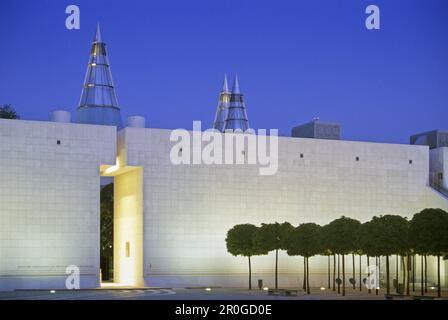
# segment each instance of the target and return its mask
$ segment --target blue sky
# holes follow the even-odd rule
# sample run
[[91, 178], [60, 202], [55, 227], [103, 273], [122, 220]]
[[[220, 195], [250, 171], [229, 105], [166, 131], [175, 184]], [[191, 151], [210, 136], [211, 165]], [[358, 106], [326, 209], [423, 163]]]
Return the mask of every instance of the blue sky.
[[[111, 66], [123, 117], [137, 114], [146, 116], [149, 126], [165, 128], [192, 128], [192, 120], [202, 120], [204, 128], [212, 125], [224, 72], [231, 78], [238, 73], [242, 90], [245, 95], [250, 123], [253, 128], [278, 128], [281, 133], [289, 134], [292, 127], [318, 117], [322, 120], [341, 122], [343, 139], [407, 143], [411, 134], [432, 129], [448, 129], [448, 0], [308, 0], [269, 1], [221, 0], [121, 1], [1, 0], [0, 5], [0, 104], [11, 103], [25, 119], [47, 120], [51, 109], [66, 109], [74, 112], [78, 104], [88, 60], [89, 51], [97, 21], [101, 24], [103, 38], [108, 45]], [[370, 4], [378, 5], [381, 11], [381, 30], [368, 31], [365, 27], [365, 8]], [[65, 29], [65, 7], [70, 4], [79, 5], [81, 12], [81, 30]]]

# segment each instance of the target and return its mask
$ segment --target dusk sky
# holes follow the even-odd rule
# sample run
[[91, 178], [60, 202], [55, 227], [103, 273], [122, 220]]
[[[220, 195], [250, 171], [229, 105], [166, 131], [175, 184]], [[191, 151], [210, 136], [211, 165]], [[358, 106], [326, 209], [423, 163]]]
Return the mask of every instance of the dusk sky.
[[[318, 117], [322, 120], [341, 122], [343, 139], [407, 143], [411, 134], [434, 129], [448, 129], [448, 0], [334, 0], [246, 1], [242, 0], [110, 1], [0, 0], [0, 104], [12, 104], [24, 120], [48, 120], [50, 111], [57, 109], [71, 110], [73, 119], [78, 105], [88, 61], [90, 48], [97, 22], [101, 25], [103, 39], [107, 44], [112, 71], [123, 119], [131, 115], [145, 115], [149, 127], [191, 129], [193, 120], [202, 120], [204, 129], [212, 126], [224, 73], [233, 81], [234, 74], [238, 72], [241, 88], [245, 96], [250, 125], [254, 128], [278, 128], [281, 134], [289, 134], [292, 127]], [[65, 26], [65, 7], [71, 4], [79, 5], [81, 13], [81, 30], [68, 30]], [[367, 30], [364, 24], [367, 16], [364, 11], [369, 4], [378, 5], [381, 11], [381, 30]]]

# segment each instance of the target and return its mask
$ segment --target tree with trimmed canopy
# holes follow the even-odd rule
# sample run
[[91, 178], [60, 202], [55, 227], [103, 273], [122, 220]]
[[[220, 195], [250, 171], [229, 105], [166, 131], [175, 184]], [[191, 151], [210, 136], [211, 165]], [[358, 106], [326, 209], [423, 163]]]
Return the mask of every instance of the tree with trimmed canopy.
[[259, 228], [251, 224], [239, 224], [241, 225], [236, 225], [227, 232], [226, 243], [228, 252], [235, 256], [244, 256], [248, 258], [249, 276], [249, 290], [253, 289], [251, 279], [252, 274], [251, 257], [258, 255], [263, 255], [268, 253], [269, 251], [263, 250], [256, 245], [255, 240], [255, 236]]
[[304, 277], [306, 286], [306, 290], [307, 294], [310, 294], [309, 276], [309, 258], [322, 252], [322, 248], [320, 240], [320, 235], [321, 227], [314, 223], [306, 223], [298, 226], [290, 231], [289, 235], [286, 242], [286, 246], [287, 254], [291, 256], [300, 256], [304, 257], [305, 261], [304, 266]]
[[342, 255], [342, 295], [345, 296], [345, 255], [353, 252], [358, 249], [357, 241], [359, 237], [359, 234], [361, 223], [357, 220], [350, 218], [344, 217], [334, 220], [324, 227], [323, 232], [323, 236], [325, 243], [333, 253]]
[[271, 251], [275, 251], [275, 289], [278, 289], [278, 254], [279, 250], [286, 250], [286, 240], [289, 233], [294, 227], [288, 222], [281, 223], [275, 222], [276, 223], [265, 224], [263, 223], [256, 233], [255, 238], [255, 242], [257, 247], [264, 251], [270, 252]]
[[409, 233], [412, 246], [417, 254], [422, 255], [432, 255], [437, 257], [437, 277], [438, 289], [437, 296], [441, 297], [440, 268], [440, 257], [445, 255], [448, 251], [448, 213], [442, 209], [428, 208], [418, 213], [415, 214], [410, 222], [410, 228]]

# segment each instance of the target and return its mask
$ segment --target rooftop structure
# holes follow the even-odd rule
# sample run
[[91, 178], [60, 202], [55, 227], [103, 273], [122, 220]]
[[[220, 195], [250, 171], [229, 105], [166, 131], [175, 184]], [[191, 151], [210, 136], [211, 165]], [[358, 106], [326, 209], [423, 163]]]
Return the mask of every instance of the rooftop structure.
[[92, 44], [88, 66], [81, 96], [77, 112], [77, 123], [91, 124], [110, 125], [122, 128], [122, 123], [119, 106], [111, 73], [109, 61], [105, 43], [102, 39], [99, 24]]
[[411, 136], [410, 139], [410, 144], [419, 145], [428, 145], [431, 149], [443, 147], [448, 147], [448, 131], [434, 130], [417, 134]]
[[295, 127], [292, 130], [292, 137], [308, 138], [321, 139], [340, 140], [341, 138], [340, 133], [341, 129], [340, 128], [340, 124], [336, 123], [328, 122], [322, 122], [317, 118], [312, 121]]
[[245, 103], [243, 94], [241, 93], [238, 78], [236, 74], [234, 81], [230, 98], [230, 103], [228, 111], [227, 118], [225, 124], [225, 130], [240, 130], [245, 131], [249, 129], [249, 125]]
[[213, 128], [220, 131], [221, 132], [223, 132], [225, 128], [225, 122], [227, 118], [228, 111], [230, 99], [231, 94], [228, 88], [227, 78], [225, 74], [224, 79], [223, 87], [220, 93], [218, 105], [215, 117]]

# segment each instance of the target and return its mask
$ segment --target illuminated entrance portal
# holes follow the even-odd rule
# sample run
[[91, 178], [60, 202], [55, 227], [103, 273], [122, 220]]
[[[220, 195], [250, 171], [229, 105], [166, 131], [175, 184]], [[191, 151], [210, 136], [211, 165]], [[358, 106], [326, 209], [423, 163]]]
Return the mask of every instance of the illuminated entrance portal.
[[143, 275], [143, 195], [142, 191], [143, 173], [143, 169], [139, 167], [120, 167], [120, 161], [117, 160], [117, 165], [113, 166], [101, 166], [101, 176], [114, 177], [114, 224], [113, 259], [114, 271], [113, 282], [118, 285], [129, 286], [144, 286]]
[[113, 281], [113, 213], [114, 209], [113, 194], [114, 193], [113, 178], [105, 177], [101, 177], [100, 206], [100, 233], [99, 237], [100, 241], [100, 279], [101, 283], [104, 283]]

